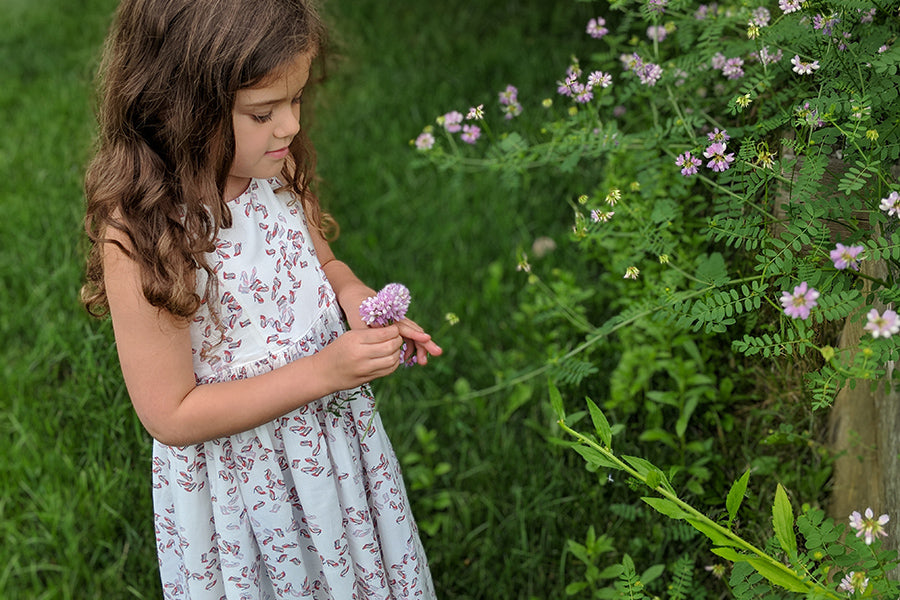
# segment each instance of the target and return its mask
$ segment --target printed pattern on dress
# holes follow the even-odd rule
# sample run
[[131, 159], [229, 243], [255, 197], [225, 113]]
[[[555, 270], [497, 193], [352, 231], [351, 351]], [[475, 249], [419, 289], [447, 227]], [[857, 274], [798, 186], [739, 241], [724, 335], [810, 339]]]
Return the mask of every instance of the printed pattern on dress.
[[[171, 447], [155, 442], [152, 465], [156, 538], [164, 596], [173, 600], [309, 598], [320, 600], [435, 598], [433, 586], [396, 457], [375, 410], [370, 388], [366, 386], [321, 398], [253, 430], [187, 447]], [[303, 212], [287, 193], [275, 193], [276, 181], [253, 180], [247, 191], [229, 205], [235, 224], [221, 233], [210, 259], [218, 284], [216, 321], [204, 304], [191, 324], [195, 374], [198, 384], [235, 380], [265, 373], [322, 349], [344, 332], [340, 310], [312, 246]]]

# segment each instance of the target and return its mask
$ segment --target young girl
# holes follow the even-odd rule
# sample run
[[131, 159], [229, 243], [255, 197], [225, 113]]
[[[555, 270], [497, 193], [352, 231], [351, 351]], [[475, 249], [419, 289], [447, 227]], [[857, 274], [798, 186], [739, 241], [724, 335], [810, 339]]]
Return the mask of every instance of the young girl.
[[334, 257], [323, 235], [323, 217], [310, 189], [315, 157], [300, 125], [300, 101], [325, 38], [322, 24], [308, 0], [123, 0], [107, 45], [103, 64], [99, 148], [86, 176], [87, 228], [92, 243], [84, 301], [93, 314], [111, 314], [123, 376], [137, 414], [153, 439], [153, 490], [158, 556], [165, 598], [188, 599], [296, 598], [336, 599], [433, 598], [432, 582], [396, 459], [377, 415], [367, 382], [390, 373], [414, 356], [419, 365], [442, 351], [420, 327], [408, 320], [380, 328], [367, 328], [359, 315], [360, 302], [375, 293]]

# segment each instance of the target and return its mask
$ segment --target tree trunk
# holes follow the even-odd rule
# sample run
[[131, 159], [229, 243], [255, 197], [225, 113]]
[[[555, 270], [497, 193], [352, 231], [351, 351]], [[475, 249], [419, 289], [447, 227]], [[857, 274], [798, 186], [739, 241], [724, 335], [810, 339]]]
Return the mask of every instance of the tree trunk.
[[[900, 549], [900, 395], [883, 381], [874, 391], [868, 381], [858, 382], [854, 388], [846, 387], [839, 392], [829, 415], [830, 446], [836, 458], [834, 465], [833, 486], [828, 512], [837, 521], [846, 522], [852, 510], [862, 512], [870, 506], [877, 515], [886, 513], [892, 518], [885, 528], [888, 534], [885, 544], [892, 549]], [[841, 335], [840, 348], [851, 348], [856, 346], [863, 335], [869, 335], [863, 330], [864, 322], [853, 323], [848, 317]], [[888, 278], [887, 265], [882, 261], [862, 261], [861, 272], [882, 279]], [[893, 363], [888, 365], [887, 381], [892, 378]], [[884, 306], [876, 306], [881, 312]]]

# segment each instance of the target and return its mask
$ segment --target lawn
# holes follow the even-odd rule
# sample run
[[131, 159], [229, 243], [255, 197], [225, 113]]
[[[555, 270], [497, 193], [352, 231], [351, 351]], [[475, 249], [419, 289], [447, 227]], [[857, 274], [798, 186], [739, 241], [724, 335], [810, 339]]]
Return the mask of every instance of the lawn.
[[[382, 412], [404, 467], [441, 598], [548, 598], [564, 596], [567, 569], [566, 540], [617, 520], [601, 513], [597, 481], [577, 457], [545, 441], [553, 417], [529, 387], [494, 395], [458, 394], [488, 386], [521, 365], [506, 364], [509, 357], [534, 355], [521, 345], [524, 325], [509, 320], [525, 282], [516, 270], [518, 253], [542, 235], [560, 240], [561, 249], [546, 259], [550, 265], [568, 260], [564, 243], [572, 211], [561, 199], [572, 192], [536, 179], [504, 187], [488, 174], [453, 174], [418, 165], [408, 142], [438, 115], [492, 100], [509, 82], [551, 96], [548, 86], [585, 42], [581, 28], [594, 9], [588, 4], [539, 0], [443, 1], [330, 0], [326, 8], [338, 43], [328, 82], [317, 94], [317, 117], [311, 133], [320, 154], [321, 196], [343, 229], [333, 249], [376, 288], [390, 281], [403, 281], [413, 292], [412, 315], [432, 332], [447, 353], [427, 368], [400, 372], [377, 384]], [[92, 79], [114, 0], [5, 0], [0, 8], [0, 113], [5, 124], [0, 146], [5, 218], [0, 221], [0, 332], [3, 340], [0, 394], [0, 478], [0, 598], [159, 598], [153, 537], [148, 437], [134, 415], [121, 381], [109, 324], [88, 319], [78, 304], [83, 254], [81, 180], [93, 138]], [[449, 311], [460, 317], [455, 326], [444, 318]]]

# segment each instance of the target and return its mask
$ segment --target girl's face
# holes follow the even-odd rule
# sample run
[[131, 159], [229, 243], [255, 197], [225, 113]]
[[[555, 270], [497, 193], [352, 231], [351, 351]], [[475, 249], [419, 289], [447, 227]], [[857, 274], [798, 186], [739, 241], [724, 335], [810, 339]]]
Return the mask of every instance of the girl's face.
[[300, 129], [300, 98], [309, 77], [312, 54], [305, 53], [299, 55], [282, 70], [278, 71], [255, 87], [237, 90], [233, 112], [233, 126], [235, 145], [235, 157], [226, 182], [225, 193], [226, 201], [239, 196], [247, 187], [251, 178], [270, 178], [279, 174], [289, 153], [289, 145]]

